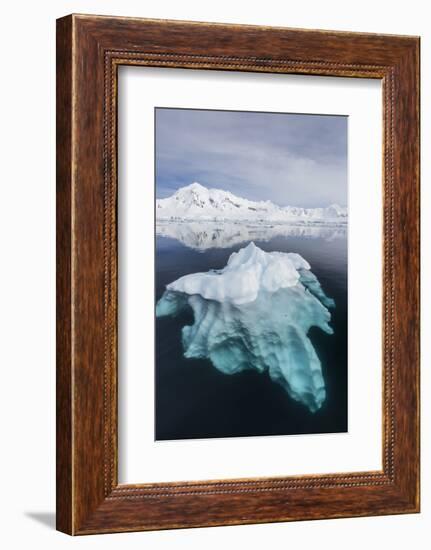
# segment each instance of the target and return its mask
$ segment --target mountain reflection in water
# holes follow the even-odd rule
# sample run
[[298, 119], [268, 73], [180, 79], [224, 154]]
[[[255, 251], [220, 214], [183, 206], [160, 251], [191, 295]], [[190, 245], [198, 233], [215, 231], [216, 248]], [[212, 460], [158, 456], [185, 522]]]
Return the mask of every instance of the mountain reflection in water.
[[276, 237], [297, 237], [315, 239], [323, 239], [327, 241], [338, 239], [345, 239], [347, 234], [347, 224], [336, 225], [332, 224], [300, 224], [302, 225], [253, 223], [241, 222], [162, 222], [158, 221], [156, 225], [156, 235], [175, 239], [188, 247], [196, 250], [203, 251], [213, 248], [230, 248], [236, 245], [253, 241], [267, 242]]

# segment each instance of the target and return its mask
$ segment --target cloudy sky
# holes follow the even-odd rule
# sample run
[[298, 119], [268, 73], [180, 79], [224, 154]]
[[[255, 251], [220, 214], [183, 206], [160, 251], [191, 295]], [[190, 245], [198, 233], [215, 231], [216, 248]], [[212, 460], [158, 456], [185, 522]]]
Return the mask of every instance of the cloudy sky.
[[206, 186], [228, 190], [239, 196], [254, 200], [270, 200], [282, 206], [288, 205], [309, 207], [324, 206], [334, 203], [347, 206], [347, 117], [337, 116], [309, 115], [156, 108], [156, 193], [158, 198], [168, 197], [180, 187], [196, 181]]

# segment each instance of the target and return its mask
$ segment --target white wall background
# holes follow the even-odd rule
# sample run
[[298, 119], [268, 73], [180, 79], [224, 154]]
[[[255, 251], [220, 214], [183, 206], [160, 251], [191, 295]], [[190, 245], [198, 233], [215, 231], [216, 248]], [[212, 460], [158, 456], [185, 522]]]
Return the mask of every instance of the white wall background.
[[426, 153], [431, 149], [431, 123], [429, 101], [431, 94], [431, 33], [427, 3], [420, 0], [401, 1], [393, 0], [350, 2], [331, 0], [287, 3], [268, 0], [264, 3], [224, 0], [215, 2], [162, 0], [142, 2], [135, 0], [62, 0], [38, 2], [16, 0], [3, 4], [0, 35], [2, 58], [2, 85], [0, 89], [1, 172], [0, 227], [1, 263], [0, 306], [1, 361], [0, 406], [1, 437], [0, 536], [3, 548], [33, 547], [45, 549], [80, 548], [167, 548], [208, 549], [240, 545], [250, 548], [285, 546], [305, 548], [357, 549], [385, 546], [395, 550], [407, 547], [418, 549], [429, 548], [425, 539], [431, 521], [430, 432], [430, 373], [431, 347], [430, 338], [423, 337], [422, 385], [423, 391], [422, 426], [422, 514], [417, 515], [174, 531], [71, 538], [54, 531], [55, 367], [55, 66], [55, 19], [71, 12], [181, 19], [422, 35], [422, 153], [423, 334], [427, 335], [431, 329], [431, 293], [427, 284], [431, 276], [431, 222], [428, 213], [431, 208], [430, 167]]

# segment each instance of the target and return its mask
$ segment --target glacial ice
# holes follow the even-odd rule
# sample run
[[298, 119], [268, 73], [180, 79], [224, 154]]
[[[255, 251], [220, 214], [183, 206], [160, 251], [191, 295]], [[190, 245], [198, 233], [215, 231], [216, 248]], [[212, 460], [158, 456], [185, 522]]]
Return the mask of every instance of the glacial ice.
[[310, 269], [309, 265], [299, 254], [274, 252], [266, 253], [252, 243], [231, 255], [225, 268], [204, 273], [189, 274], [167, 285], [167, 290], [193, 295], [197, 294], [208, 300], [215, 300], [219, 302], [231, 302], [238, 305], [254, 301], [260, 291], [276, 292], [280, 288], [295, 286], [300, 278], [299, 269]]
[[334, 302], [326, 296], [307, 262], [299, 254], [275, 252], [266, 253], [251, 242], [248, 246], [231, 255], [224, 269], [187, 275], [169, 284], [156, 306], [156, 317], [176, 315], [189, 306], [193, 311], [194, 324], [182, 328], [182, 342], [185, 358], [208, 358], [217, 369], [226, 374], [233, 374], [249, 369], [254, 369], [261, 373], [267, 372], [273, 381], [279, 383], [293, 399], [305, 405], [312, 413], [320, 409], [326, 397], [325, 383], [322, 374], [321, 363], [308, 336], [311, 327], [315, 326], [329, 334], [334, 333], [329, 324], [331, 317], [328, 308], [335, 306]]

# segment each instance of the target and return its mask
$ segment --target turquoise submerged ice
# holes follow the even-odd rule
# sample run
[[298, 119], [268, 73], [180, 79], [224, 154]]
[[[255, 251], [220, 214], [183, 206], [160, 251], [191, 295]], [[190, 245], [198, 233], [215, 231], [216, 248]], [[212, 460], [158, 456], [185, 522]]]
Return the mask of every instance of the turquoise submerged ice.
[[325, 295], [318, 280], [310, 270], [310, 266], [299, 254], [275, 252], [266, 253], [252, 243], [231, 255], [225, 269], [187, 275], [169, 284], [156, 307], [156, 317], [176, 315], [185, 308], [190, 307], [194, 315], [194, 324], [182, 328], [182, 340], [185, 358], [208, 358], [217, 369], [226, 374], [234, 374], [250, 368], [262, 373], [268, 372], [271, 379], [281, 385], [292, 398], [308, 407], [312, 413], [320, 409], [326, 397], [325, 385], [320, 361], [308, 336], [309, 329], [314, 325], [329, 334], [334, 333], [329, 324], [331, 317], [328, 308], [335, 306], [334, 301]]

